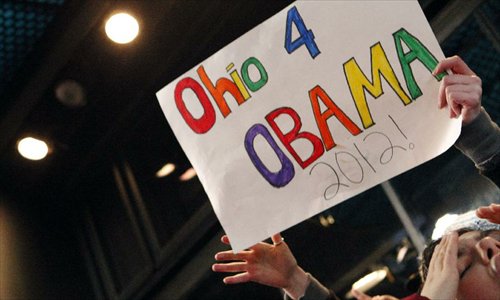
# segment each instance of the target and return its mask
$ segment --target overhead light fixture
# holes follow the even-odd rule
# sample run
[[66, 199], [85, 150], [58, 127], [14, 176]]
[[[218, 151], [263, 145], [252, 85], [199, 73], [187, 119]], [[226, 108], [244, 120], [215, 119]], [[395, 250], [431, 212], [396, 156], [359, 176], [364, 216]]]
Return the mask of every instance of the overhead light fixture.
[[161, 169], [156, 172], [156, 177], [160, 178], [165, 177], [172, 173], [175, 169], [176, 168], [174, 164], [170, 163], [166, 163]]
[[49, 151], [49, 148], [46, 142], [32, 137], [25, 137], [18, 142], [17, 147], [19, 153], [24, 157], [31, 160], [40, 160], [46, 157]]
[[322, 214], [319, 216], [319, 220], [322, 226], [327, 228], [334, 224], [335, 222], [334, 216], [329, 213], [326, 214]]
[[137, 36], [139, 32], [139, 25], [137, 21], [134, 17], [129, 14], [125, 13], [117, 13], [110, 17], [107, 21], [105, 25], [105, 31], [108, 37], [115, 42], [120, 44], [124, 44], [129, 43], [134, 40]]
[[409, 245], [408, 244], [404, 244], [398, 251], [396, 259], [397, 263], [402, 263], [407, 254], [409, 249]]
[[80, 107], [85, 106], [87, 102], [85, 92], [81, 84], [74, 80], [69, 79], [61, 82], [55, 87], [54, 92], [57, 99], [63, 104], [69, 107]]
[[182, 181], [187, 181], [191, 179], [197, 175], [196, 171], [192, 167], [188, 169], [178, 178]]
[[[377, 285], [385, 279], [388, 275], [388, 269], [389, 268], [385, 267], [384, 268], [374, 271], [366, 275], [357, 281], [352, 285], [352, 289], [354, 289], [360, 291], [364, 293], [366, 292]], [[349, 291], [346, 295], [345, 297], [348, 298], [353, 298], [353, 294]]]

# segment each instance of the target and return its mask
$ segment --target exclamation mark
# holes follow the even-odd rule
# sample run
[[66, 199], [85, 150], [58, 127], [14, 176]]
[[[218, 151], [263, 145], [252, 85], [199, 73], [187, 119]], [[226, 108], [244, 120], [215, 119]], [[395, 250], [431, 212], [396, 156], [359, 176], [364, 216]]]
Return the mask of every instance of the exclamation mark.
[[[407, 137], [395, 121], [389, 114], [388, 116], [391, 120], [395, 126], [401, 134], [407, 141], [408, 139]], [[409, 149], [413, 150], [415, 146], [414, 143], [410, 142], [409, 145]]]

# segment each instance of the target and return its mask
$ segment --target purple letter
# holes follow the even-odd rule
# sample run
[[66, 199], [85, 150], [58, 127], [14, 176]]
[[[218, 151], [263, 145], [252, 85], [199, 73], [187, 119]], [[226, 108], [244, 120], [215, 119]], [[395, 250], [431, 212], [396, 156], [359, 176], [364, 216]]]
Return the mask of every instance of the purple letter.
[[[292, 163], [285, 154], [281, 150], [276, 143], [265, 126], [261, 124], [254, 124], [247, 132], [244, 143], [246, 150], [253, 164], [266, 180], [273, 186], [278, 188], [286, 185], [294, 178], [294, 168]], [[266, 140], [274, 151], [280, 161], [282, 166], [280, 171], [273, 173], [266, 167], [258, 156], [253, 145], [255, 138], [258, 134], [262, 135]]]

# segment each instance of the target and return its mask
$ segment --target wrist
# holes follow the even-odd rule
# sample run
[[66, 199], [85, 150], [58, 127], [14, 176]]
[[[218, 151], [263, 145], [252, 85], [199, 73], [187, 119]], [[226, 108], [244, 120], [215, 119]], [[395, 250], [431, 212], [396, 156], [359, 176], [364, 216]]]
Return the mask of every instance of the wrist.
[[455, 146], [467, 156], [473, 160], [476, 165], [478, 165], [490, 159], [498, 153], [498, 148], [500, 144], [499, 128], [490, 118], [484, 109], [481, 109], [481, 113], [470, 123], [462, 127], [462, 131], [459, 137], [455, 143]]
[[284, 287], [284, 291], [293, 299], [299, 299], [304, 295], [306, 290], [310, 283], [310, 279], [309, 274], [304, 271], [301, 267], [297, 266], [291, 275], [289, 280], [288, 286]]

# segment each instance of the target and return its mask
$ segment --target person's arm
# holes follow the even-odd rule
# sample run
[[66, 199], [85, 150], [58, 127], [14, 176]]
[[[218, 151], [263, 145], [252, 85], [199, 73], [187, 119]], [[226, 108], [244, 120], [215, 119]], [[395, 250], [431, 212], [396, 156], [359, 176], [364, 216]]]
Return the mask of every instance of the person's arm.
[[[315, 278], [311, 274], [307, 273], [309, 277], [309, 283], [302, 297], [297, 299], [305, 300], [339, 300], [335, 293], [327, 288], [323, 285]], [[285, 293], [284, 298], [285, 300], [296, 299], [292, 297], [284, 289]]]
[[481, 108], [481, 112], [475, 120], [462, 128], [462, 132], [455, 144], [456, 147], [473, 161], [481, 174], [490, 178], [498, 186], [500, 186], [500, 129], [489, 117], [485, 110]]
[[467, 65], [458, 55], [445, 59], [438, 64], [432, 74], [437, 74], [450, 70], [453, 74], [446, 75], [441, 82], [438, 98], [438, 108], [448, 108], [450, 113], [450, 117], [455, 117], [462, 116], [462, 133], [454, 145], [472, 160], [483, 175], [487, 176], [499, 186], [500, 176], [499, 166], [500, 164], [500, 130], [497, 124], [492, 121], [486, 112], [481, 106], [482, 88], [482, 84], [481, 80]]
[[[212, 270], [216, 272], [227, 272], [236, 274], [224, 278], [223, 282], [227, 284], [235, 284], [247, 282], [254, 282], [282, 289], [285, 293], [285, 299], [322, 300], [333, 299], [330, 291], [309, 274], [304, 271], [298, 264], [290, 249], [279, 233], [272, 237], [273, 244], [261, 242], [253, 246], [249, 249], [236, 253], [230, 250], [217, 253], [214, 258], [219, 262], [212, 265]], [[221, 241], [229, 246], [229, 240], [227, 236], [222, 236]]]

